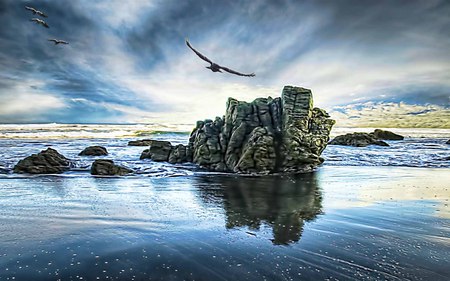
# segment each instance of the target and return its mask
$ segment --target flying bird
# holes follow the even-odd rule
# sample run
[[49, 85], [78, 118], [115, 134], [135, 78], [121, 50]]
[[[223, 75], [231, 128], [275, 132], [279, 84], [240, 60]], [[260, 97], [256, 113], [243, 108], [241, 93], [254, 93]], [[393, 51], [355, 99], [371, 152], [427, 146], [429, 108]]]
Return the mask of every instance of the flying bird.
[[49, 28], [48, 24], [43, 20], [42, 20], [38, 18], [34, 18], [29, 20], [32, 21], [36, 23], [37, 24], [39, 24], [47, 28]]
[[25, 5], [25, 9], [30, 11], [34, 14], [36, 15], [36, 14], [43, 17], [47, 18], [47, 15], [40, 11], [32, 7], [26, 6]]
[[65, 41], [57, 39], [48, 39], [48, 41], [54, 42], [55, 45], [62, 44], [70, 44], [66, 41]]
[[254, 77], [255, 75], [254, 73], [248, 74], [244, 74], [233, 70], [223, 66], [221, 66], [213, 62], [205, 56], [198, 51], [192, 47], [188, 40], [186, 39], [185, 43], [186, 41], [187, 46], [203, 60], [211, 64], [207, 68], [214, 72], [223, 72], [220, 70], [223, 70], [229, 73], [235, 74], [236, 75], [250, 77]]

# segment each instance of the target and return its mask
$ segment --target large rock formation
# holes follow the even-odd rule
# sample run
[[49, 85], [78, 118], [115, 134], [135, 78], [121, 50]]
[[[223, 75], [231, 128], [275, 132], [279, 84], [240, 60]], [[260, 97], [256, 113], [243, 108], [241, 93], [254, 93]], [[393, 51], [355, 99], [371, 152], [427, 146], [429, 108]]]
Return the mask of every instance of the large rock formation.
[[94, 175], [105, 175], [109, 176], [120, 175], [124, 175], [128, 174], [133, 173], [133, 170], [114, 164], [114, 160], [102, 159], [98, 159], [100, 160], [95, 160], [91, 167], [91, 174]]
[[79, 153], [79, 156], [103, 156], [108, 155], [107, 149], [105, 147], [99, 146], [89, 146]]
[[49, 148], [40, 152], [41, 153], [31, 155], [20, 161], [15, 165], [14, 170], [15, 173], [45, 174], [50, 174], [61, 173], [69, 169], [71, 164], [69, 160], [62, 155], [58, 153], [55, 149]]
[[404, 138], [403, 136], [396, 134], [390, 131], [378, 129], [375, 129], [374, 132], [370, 133], [370, 135], [377, 139], [384, 140], [403, 140]]
[[[325, 148], [329, 139], [329, 134], [335, 122], [323, 109], [313, 108], [312, 95], [310, 90], [298, 87], [286, 86], [283, 90], [281, 98], [259, 98], [250, 103], [231, 98], [227, 101], [226, 112], [223, 118], [217, 117], [213, 120], [209, 119], [198, 121], [190, 136], [188, 146], [171, 147], [166, 161], [179, 162], [189, 161], [213, 171], [249, 173], [301, 172], [310, 170], [324, 161], [320, 155]], [[146, 153], [151, 153], [154, 143]]]
[[333, 139], [329, 144], [332, 145], [342, 145], [360, 147], [364, 147], [369, 145], [390, 146], [385, 142], [377, 139], [372, 136], [371, 134], [365, 133], [355, 132], [357, 133], [350, 133], [343, 135], [338, 136]]

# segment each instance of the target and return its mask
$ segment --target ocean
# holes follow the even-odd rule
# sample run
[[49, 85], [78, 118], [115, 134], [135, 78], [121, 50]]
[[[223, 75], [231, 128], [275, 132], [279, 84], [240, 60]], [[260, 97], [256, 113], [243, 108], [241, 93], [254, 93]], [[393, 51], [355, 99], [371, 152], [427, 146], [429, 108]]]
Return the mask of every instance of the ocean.
[[[450, 207], [450, 145], [444, 144], [450, 137], [449, 129], [388, 129], [405, 136], [404, 141], [388, 141], [389, 147], [370, 146], [363, 148], [328, 146], [323, 154], [326, 162], [313, 173], [285, 176], [265, 176], [259, 177], [207, 172], [191, 164], [175, 165], [153, 162], [148, 159], [138, 160], [144, 147], [127, 146], [128, 141], [145, 138], [168, 140], [174, 144], [187, 143], [191, 125], [132, 124], [128, 125], [35, 124], [31, 125], [0, 125], [0, 280], [435, 280], [447, 280], [450, 275]], [[19, 160], [48, 147], [54, 148], [74, 162], [76, 167], [61, 175], [32, 175], [14, 174], [10, 171]], [[110, 155], [103, 157], [136, 170], [135, 174], [122, 177], [93, 177], [88, 171], [94, 158], [77, 156], [80, 151], [89, 145], [102, 145], [108, 149]], [[331, 136], [354, 131], [369, 132], [371, 128], [334, 128]]]

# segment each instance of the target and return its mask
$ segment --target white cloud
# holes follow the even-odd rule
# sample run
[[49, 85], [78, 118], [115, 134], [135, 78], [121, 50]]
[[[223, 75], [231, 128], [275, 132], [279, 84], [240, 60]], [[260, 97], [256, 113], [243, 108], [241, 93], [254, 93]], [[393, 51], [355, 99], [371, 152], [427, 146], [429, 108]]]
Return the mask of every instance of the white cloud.
[[9, 90], [10, 93], [0, 95], [0, 117], [17, 116], [23, 115], [26, 120], [29, 117], [37, 117], [50, 111], [64, 108], [66, 105], [64, 101], [60, 98], [51, 94], [43, 92], [33, 88], [38, 88], [44, 84], [43, 81], [32, 80], [21, 81], [21, 84], [15, 86]]
[[90, 1], [84, 0], [82, 5], [89, 8], [90, 11], [94, 18], [99, 18], [113, 28], [117, 28], [121, 26], [131, 27], [140, 21], [141, 17], [151, 9], [155, 7], [155, 0], [135, 0], [131, 1], [115, 0], [110, 0]]

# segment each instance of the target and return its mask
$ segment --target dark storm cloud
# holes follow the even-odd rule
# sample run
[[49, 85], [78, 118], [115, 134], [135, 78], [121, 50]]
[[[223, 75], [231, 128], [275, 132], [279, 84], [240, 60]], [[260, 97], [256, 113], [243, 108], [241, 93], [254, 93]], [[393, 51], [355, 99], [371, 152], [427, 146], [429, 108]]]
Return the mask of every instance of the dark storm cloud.
[[[35, 82], [44, 82], [37, 86], [30, 84], [28, 89], [48, 93], [52, 93], [66, 101], [66, 106], [60, 110], [53, 110], [39, 117], [41, 121], [50, 121], [55, 120], [68, 122], [81, 119], [106, 120], [111, 117], [120, 116], [120, 113], [103, 108], [93, 103], [85, 104], [73, 103], [72, 99], [82, 98], [94, 102], [106, 102], [122, 105], [135, 105], [138, 109], [143, 107], [139, 100], [134, 97], [130, 91], [112, 83], [103, 77], [102, 73], [96, 71], [95, 65], [100, 63], [103, 45], [107, 44], [102, 36], [103, 27], [86, 14], [85, 7], [76, 2], [56, 1], [16, 1], [0, 0], [0, 14], [6, 28], [0, 29], [0, 61], [1, 65], [0, 76], [0, 96], [18, 84], [24, 84], [25, 80], [29, 79]], [[50, 28], [46, 29], [28, 20], [37, 16], [24, 9], [25, 5], [33, 6], [45, 12], [50, 17], [43, 19], [49, 24]], [[55, 46], [47, 39], [56, 38], [66, 40], [71, 43], [67, 46]], [[17, 114], [12, 117], [0, 116], [0, 121], [11, 122], [13, 118], [30, 121], [27, 115], [19, 119]], [[83, 68], [83, 60], [88, 67]]]
[[[448, 105], [450, 89], [448, 52], [450, 45], [450, 2], [445, 0], [415, 1], [370, 1], [366, 0], [318, 1], [271, 0], [237, 1], [192, 0], [182, 1], [86, 1], [26, 1], [0, 0], [0, 15], [4, 28], [0, 29], [0, 101], [15, 106], [13, 91], [17, 93], [18, 102], [30, 96], [42, 95], [50, 108], [35, 118], [32, 111], [14, 114], [0, 105], [0, 122], [10, 122], [27, 120], [77, 122], [118, 120], [130, 110], [149, 112], [178, 111], [177, 105], [163, 104], [154, 91], [166, 91], [171, 97], [170, 87], [176, 88], [175, 81], [161, 82], [162, 69], [167, 72], [166, 77], [177, 77], [183, 87], [191, 81], [207, 81], [232, 85], [237, 83], [253, 88], [257, 85], [277, 89], [288, 83], [314, 88], [328, 105], [350, 103], [355, 99], [379, 101]], [[205, 72], [203, 63], [183, 45], [185, 37], [212, 59], [243, 71], [255, 71], [258, 75], [253, 79], [241, 79], [228, 75], [220, 76]], [[50, 26], [48, 30], [29, 21], [34, 15], [24, 9], [25, 5], [33, 6], [46, 12], [49, 16], [46, 20]], [[53, 46], [47, 38], [59, 38], [70, 42], [69, 46]], [[53, 106], [57, 100], [59, 107]]]

